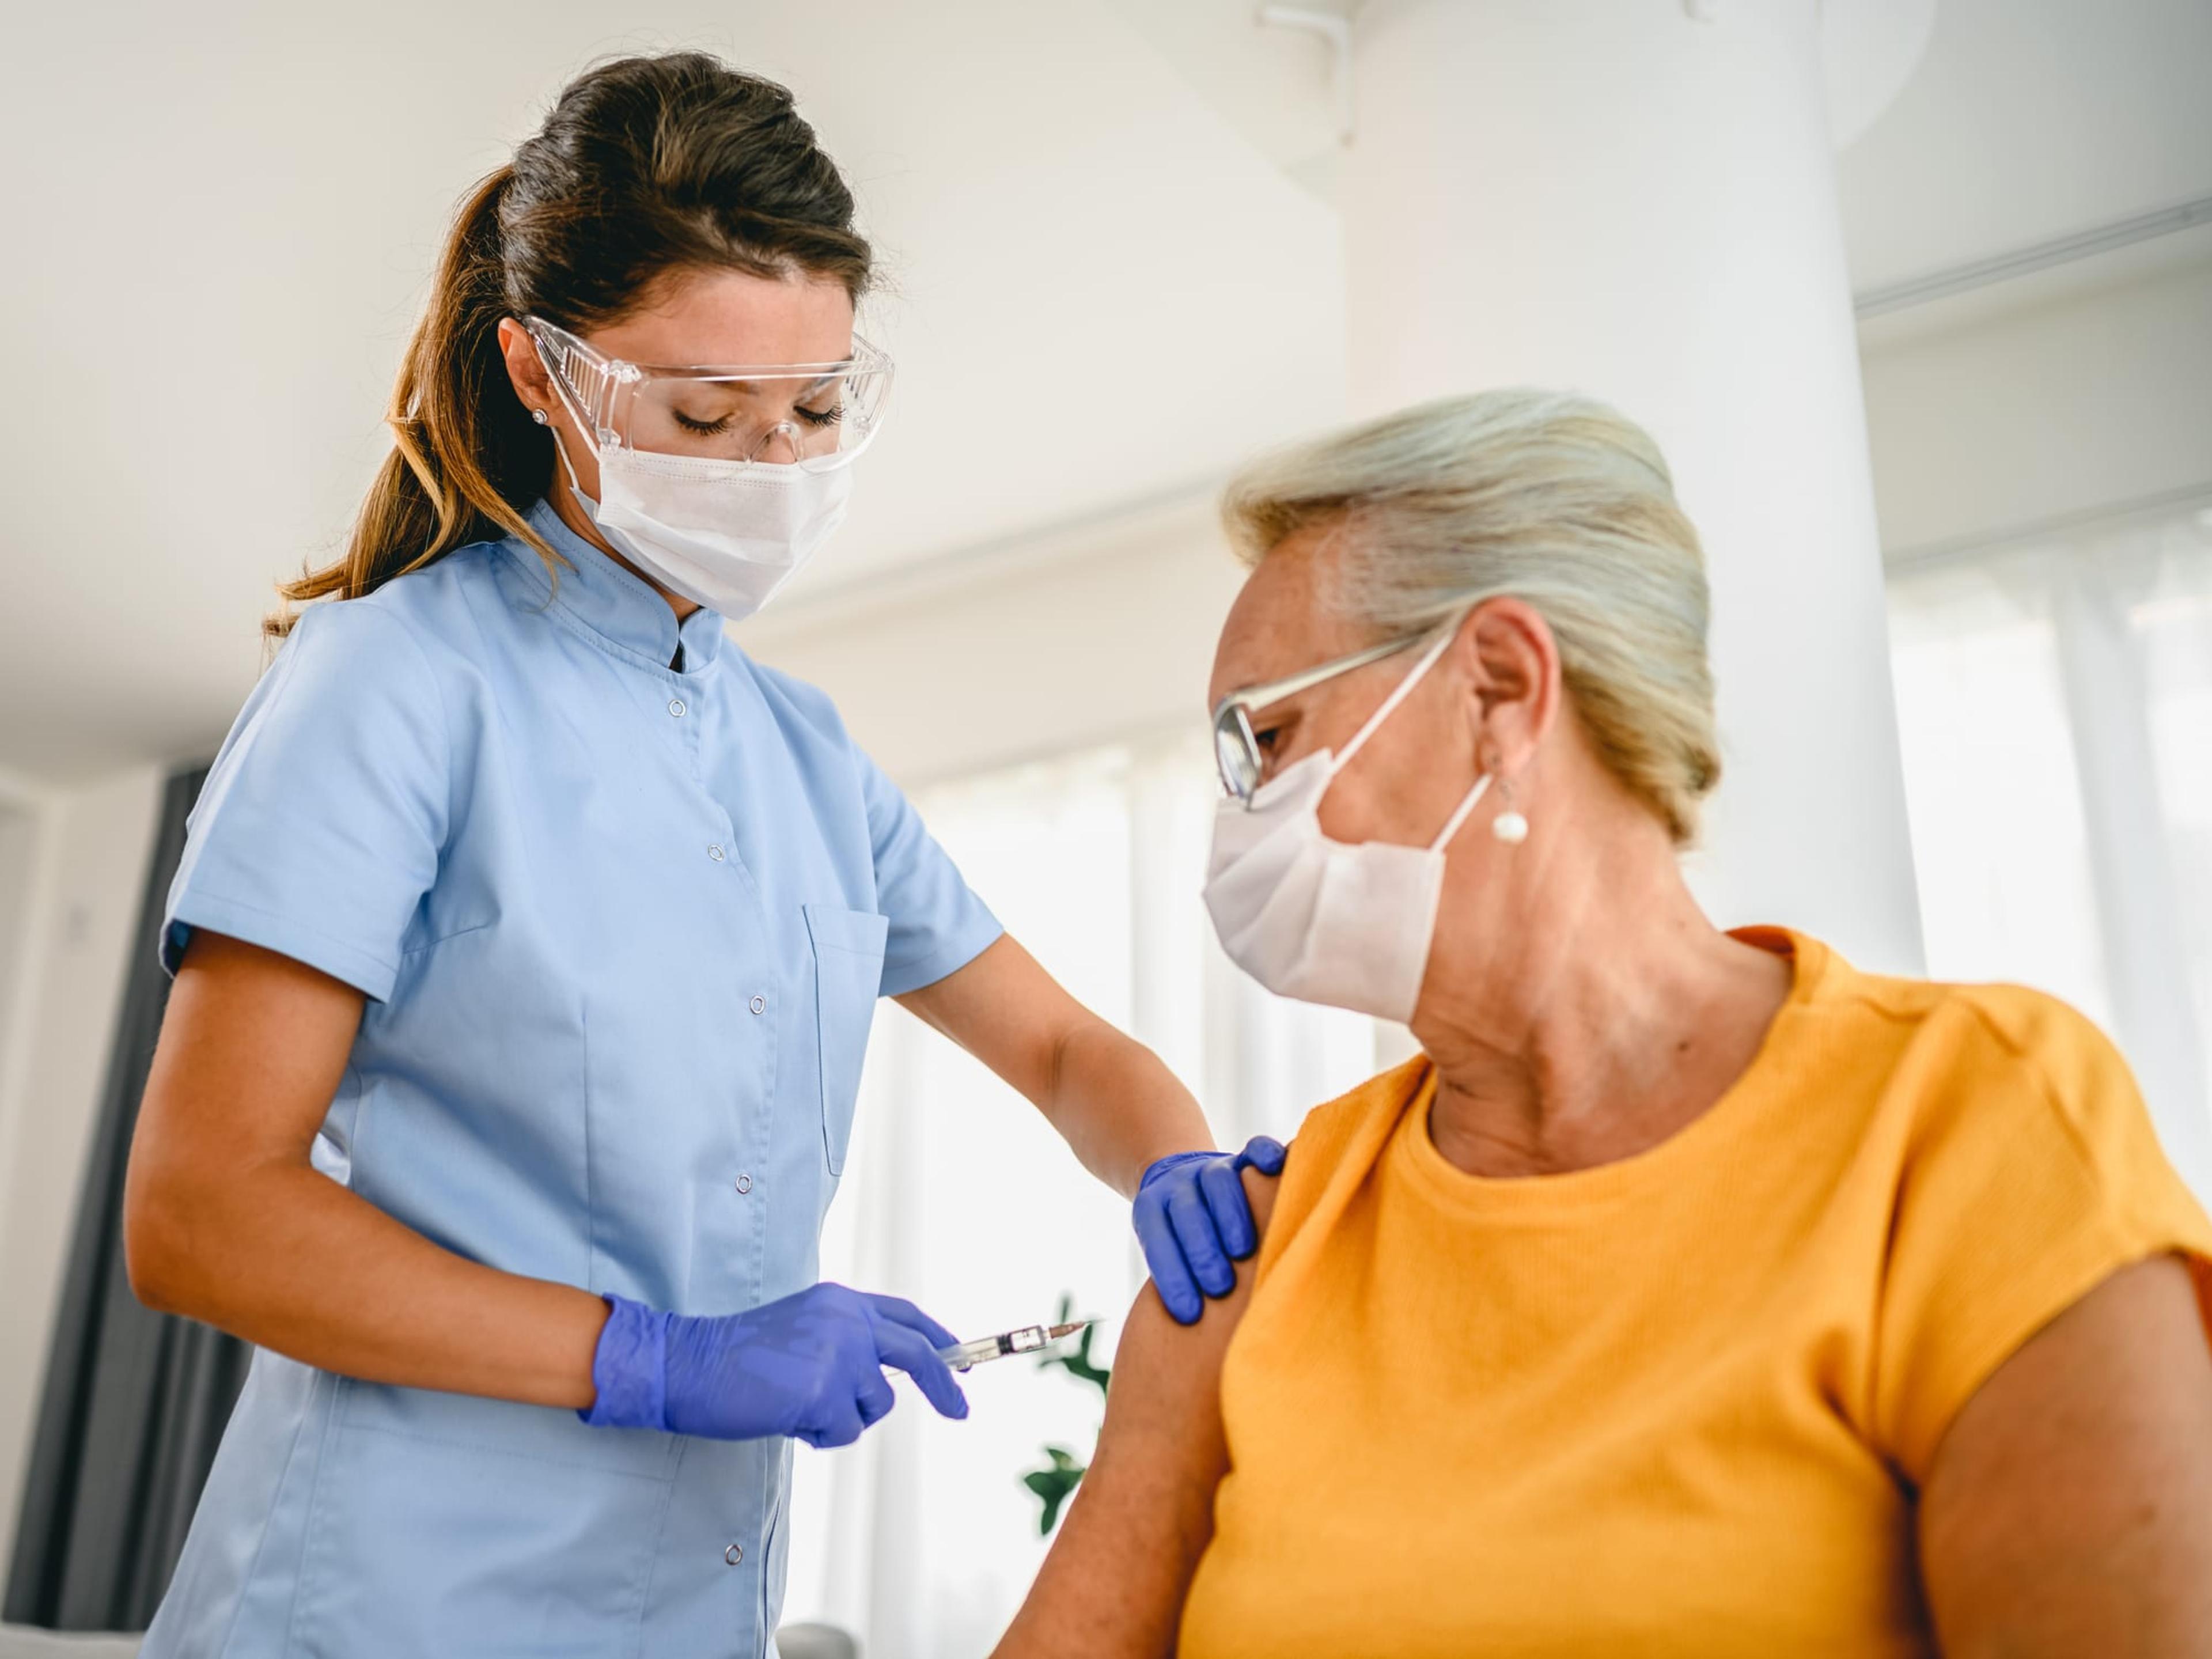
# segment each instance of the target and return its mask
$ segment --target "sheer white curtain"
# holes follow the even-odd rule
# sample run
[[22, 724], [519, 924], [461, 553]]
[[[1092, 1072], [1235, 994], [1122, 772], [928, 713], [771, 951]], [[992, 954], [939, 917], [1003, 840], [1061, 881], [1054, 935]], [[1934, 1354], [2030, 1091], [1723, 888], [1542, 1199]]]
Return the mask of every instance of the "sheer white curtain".
[[2082, 1008], [2114, 1036], [2136, 1072], [2169, 1154], [2202, 1194], [2212, 1194], [2212, 508], [2088, 527], [1892, 576], [1893, 656], [1929, 972], [1938, 978], [2014, 980], [2054, 992]]
[[[916, 794], [930, 827], [1013, 934], [1085, 1003], [1152, 1045], [1205, 1103], [1224, 1146], [1263, 1130], [1287, 1138], [1304, 1113], [1409, 1050], [1407, 1037], [1364, 1018], [1280, 1001], [1252, 986], [1222, 957], [1199, 899], [1211, 816], [1220, 789], [1204, 743], [1122, 746]], [[1032, 1108], [950, 1044], [886, 1003], [869, 1052], [852, 1156], [823, 1245], [824, 1277], [908, 1296], [964, 1335], [1044, 1320], [1064, 1292], [1114, 1330], [1143, 1278], [1124, 1200], [1084, 1175]], [[1098, 1420], [1096, 1392], [1026, 1361], [1004, 1361], [970, 1374], [969, 1421], [939, 1420], [903, 1380], [893, 1417], [851, 1449], [798, 1453], [787, 1620], [823, 1620], [858, 1634], [868, 1659], [969, 1659], [988, 1649], [1017, 1606], [1043, 1554], [1036, 1501], [1019, 1482], [1053, 1443], [1087, 1457]]]

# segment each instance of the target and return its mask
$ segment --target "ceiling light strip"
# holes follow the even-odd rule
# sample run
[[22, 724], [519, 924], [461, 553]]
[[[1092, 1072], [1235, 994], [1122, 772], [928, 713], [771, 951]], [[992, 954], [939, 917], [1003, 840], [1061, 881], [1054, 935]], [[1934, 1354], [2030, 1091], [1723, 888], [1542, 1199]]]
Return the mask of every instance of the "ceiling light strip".
[[2204, 196], [2170, 207], [1925, 276], [1867, 289], [1854, 296], [1855, 315], [1863, 319], [1913, 307], [2181, 231], [2212, 221], [2212, 196]]
[[2212, 514], [2212, 478], [2195, 483], [2054, 514], [2041, 519], [1919, 544], [1884, 550], [1883, 563], [1889, 574], [1915, 574], [1933, 568], [1976, 559], [1996, 552], [2033, 544], [2074, 540], [2085, 531], [2096, 533], [2196, 511]]

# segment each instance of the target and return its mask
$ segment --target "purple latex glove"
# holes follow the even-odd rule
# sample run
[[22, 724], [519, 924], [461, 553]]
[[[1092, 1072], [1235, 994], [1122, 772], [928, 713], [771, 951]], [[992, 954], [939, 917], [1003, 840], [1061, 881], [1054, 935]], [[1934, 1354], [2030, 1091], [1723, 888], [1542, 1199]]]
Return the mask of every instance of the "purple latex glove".
[[1134, 1206], [1133, 1223], [1155, 1285], [1170, 1316], [1185, 1326], [1197, 1322], [1203, 1310], [1203, 1296], [1224, 1296], [1235, 1285], [1234, 1261], [1248, 1258], [1257, 1247], [1257, 1234], [1240, 1177], [1248, 1165], [1272, 1176], [1279, 1174], [1287, 1154], [1284, 1146], [1268, 1136], [1258, 1136], [1235, 1156], [1217, 1152], [1194, 1152], [1170, 1155], [1153, 1163], [1143, 1175]]
[[895, 1398], [884, 1367], [908, 1371], [939, 1413], [955, 1419], [967, 1416], [967, 1400], [936, 1349], [957, 1339], [908, 1302], [825, 1282], [754, 1310], [721, 1316], [690, 1316], [656, 1311], [617, 1296], [605, 1296], [611, 1312], [594, 1354], [593, 1376], [598, 1399], [583, 1420], [597, 1425], [653, 1428], [725, 1440], [787, 1435], [819, 1448], [848, 1444], [891, 1409]]

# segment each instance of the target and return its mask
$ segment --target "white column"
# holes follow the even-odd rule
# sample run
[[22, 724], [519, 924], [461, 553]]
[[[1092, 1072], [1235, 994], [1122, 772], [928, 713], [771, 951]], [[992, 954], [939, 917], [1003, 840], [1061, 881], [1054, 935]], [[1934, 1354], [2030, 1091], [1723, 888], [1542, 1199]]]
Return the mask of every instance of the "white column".
[[1690, 875], [1717, 921], [1783, 921], [1826, 937], [1865, 967], [1917, 972], [1922, 955], [1887, 659], [1882, 586], [1856, 355], [1811, 0], [1379, 0], [1360, 14], [1355, 41], [1356, 127], [1344, 185], [1352, 399], [1363, 416], [1443, 394], [1523, 383], [1578, 389], [1604, 398], [1651, 430], [1671, 461], [1681, 500], [1703, 533], [1714, 594], [1712, 639], [1726, 775]]

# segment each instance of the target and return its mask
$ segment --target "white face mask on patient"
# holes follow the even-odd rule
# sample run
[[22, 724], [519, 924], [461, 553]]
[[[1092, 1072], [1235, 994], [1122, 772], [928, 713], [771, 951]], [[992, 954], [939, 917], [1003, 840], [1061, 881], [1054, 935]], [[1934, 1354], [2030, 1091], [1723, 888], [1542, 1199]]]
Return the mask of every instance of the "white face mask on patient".
[[1418, 1000], [1437, 917], [1448, 846], [1487, 789], [1490, 775], [1480, 776], [1437, 838], [1427, 847], [1333, 842], [1324, 835], [1317, 809], [1332, 781], [1440, 657], [1455, 634], [1447, 629], [1337, 757], [1326, 749], [1302, 758], [1254, 793], [1249, 805], [1231, 796], [1217, 808], [1205, 901], [1227, 955], [1263, 986], [1279, 994], [1405, 1023]]

